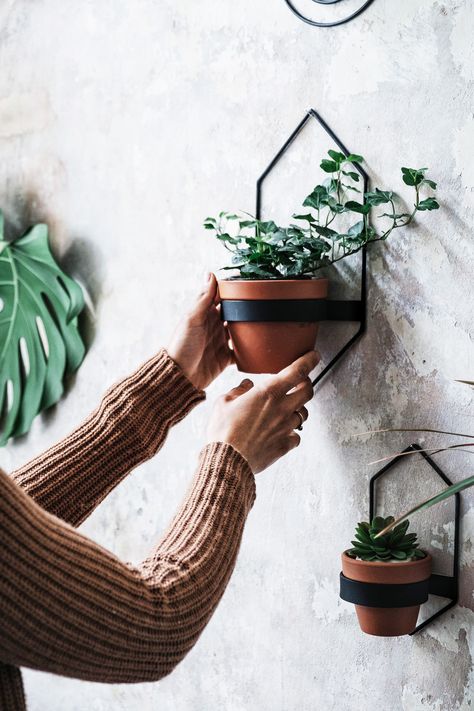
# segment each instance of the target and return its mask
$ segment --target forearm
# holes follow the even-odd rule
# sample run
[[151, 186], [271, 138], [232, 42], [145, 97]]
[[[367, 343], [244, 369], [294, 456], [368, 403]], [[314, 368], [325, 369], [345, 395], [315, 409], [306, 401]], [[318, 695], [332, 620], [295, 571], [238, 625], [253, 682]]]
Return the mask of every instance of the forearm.
[[204, 399], [204, 393], [193, 386], [163, 349], [131, 375], [108, 390], [99, 406], [79, 427], [63, 440], [13, 473], [13, 479], [39, 504], [51, 513], [76, 526], [80, 524], [117, 484], [135, 467], [155, 454], [163, 443], [170, 427], [182, 419], [198, 401]]
[[114, 683], [157, 680], [170, 672], [195, 643], [219, 602], [234, 566], [246, 518], [255, 497], [253, 475], [244, 459], [228, 445], [214, 444], [204, 450], [191, 488], [183, 505], [159, 545], [139, 568], [128, 566], [69, 526], [43, 511], [4, 475], [0, 509], [0, 660], [7, 664], [30, 667], [77, 678]]

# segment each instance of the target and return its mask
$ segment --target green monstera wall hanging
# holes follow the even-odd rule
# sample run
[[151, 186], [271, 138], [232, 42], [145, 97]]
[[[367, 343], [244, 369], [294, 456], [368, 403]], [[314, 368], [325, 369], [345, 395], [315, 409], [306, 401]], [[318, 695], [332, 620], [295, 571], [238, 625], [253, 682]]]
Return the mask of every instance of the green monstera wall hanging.
[[64, 374], [77, 369], [84, 358], [85, 348], [78, 329], [78, 316], [84, 307], [84, 299], [81, 287], [58, 267], [49, 248], [47, 224], [39, 224], [31, 228], [21, 237], [11, 242], [5, 241], [3, 216], [0, 211], [0, 446], [4, 446], [10, 438], [25, 434], [38, 413], [56, 403], [62, 395]]

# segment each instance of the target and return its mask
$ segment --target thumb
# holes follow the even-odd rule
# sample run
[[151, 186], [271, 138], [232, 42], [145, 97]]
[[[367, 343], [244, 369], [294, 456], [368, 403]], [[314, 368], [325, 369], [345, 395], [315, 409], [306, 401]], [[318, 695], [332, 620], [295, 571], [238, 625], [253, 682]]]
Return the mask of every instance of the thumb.
[[205, 283], [192, 308], [188, 311], [187, 318], [192, 325], [203, 325], [209, 314], [211, 306], [215, 303], [217, 292], [217, 281], [215, 275], [208, 272]]
[[237, 386], [233, 388], [225, 395], [225, 399], [228, 401], [234, 400], [248, 392], [254, 387], [254, 383], [250, 379], [246, 378]]
[[208, 273], [205, 282], [197, 300], [194, 310], [194, 314], [197, 315], [207, 311], [214, 302], [216, 297], [217, 289], [217, 281], [215, 275], [212, 273]]

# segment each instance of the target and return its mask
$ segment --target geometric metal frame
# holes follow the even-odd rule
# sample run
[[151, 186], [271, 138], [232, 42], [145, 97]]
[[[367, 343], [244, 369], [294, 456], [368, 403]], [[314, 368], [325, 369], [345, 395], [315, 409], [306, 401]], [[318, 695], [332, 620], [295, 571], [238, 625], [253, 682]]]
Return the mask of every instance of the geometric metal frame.
[[[460, 493], [454, 495], [455, 501], [453, 570], [452, 575], [431, 574], [429, 585], [429, 594], [446, 598], [451, 601], [444, 606], [417, 626], [410, 635], [414, 635], [457, 604], [459, 595], [459, 569], [460, 547], [460, 505], [461, 501]], [[412, 452], [418, 452], [448, 487], [453, 483], [441, 469], [437, 463], [417, 444], [412, 444], [371, 477], [369, 485], [369, 520], [373, 519], [376, 509], [376, 482], [385, 476], [397, 471], [395, 466], [406, 460], [405, 453]]]
[[[291, 0], [284, 0], [292, 12], [302, 21], [312, 26], [319, 27], [334, 27], [346, 24], [360, 15], [373, 3], [373, 0], [366, 0], [362, 6], [348, 16], [339, 20], [328, 22], [320, 22], [310, 19], [297, 9]], [[315, 2], [322, 5], [330, 5], [339, 3], [342, 0], [312, 0]]]
[[[256, 181], [256, 206], [255, 213], [257, 219], [261, 219], [263, 187], [265, 180], [309, 121], [315, 120], [331, 138], [345, 156], [349, 156], [350, 152], [335, 133], [316, 110], [310, 108], [303, 118], [293, 131]], [[354, 307], [348, 310], [355, 315], [348, 320], [360, 323], [357, 331], [335, 355], [313, 381], [313, 387], [317, 385], [366, 331], [367, 317], [367, 250], [365, 246], [361, 251], [361, 266], [360, 299], [356, 301], [346, 302], [347, 306], [351, 303]], [[353, 163], [354, 169], [358, 171], [363, 180], [365, 194], [369, 188], [369, 177], [365, 170], [357, 163]], [[338, 302], [339, 310], [343, 310], [344, 302]], [[333, 302], [335, 307], [337, 302]]]

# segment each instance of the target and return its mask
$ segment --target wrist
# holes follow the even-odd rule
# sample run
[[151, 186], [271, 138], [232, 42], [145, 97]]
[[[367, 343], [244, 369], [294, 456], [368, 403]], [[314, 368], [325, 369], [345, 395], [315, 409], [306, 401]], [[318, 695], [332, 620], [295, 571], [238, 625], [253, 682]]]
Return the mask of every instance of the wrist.
[[177, 350], [170, 346], [165, 349], [165, 351], [169, 357], [174, 363], [181, 373], [186, 379], [196, 390], [203, 391], [202, 379], [199, 377], [199, 373], [194, 369], [191, 368], [187, 362], [185, 357]]
[[243, 442], [231, 436], [231, 435], [228, 436], [221, 434], [217, 436], [208, 435], [208, 442], [207, 446], [218, 444], [229, 447], [241, 457], [246, 463], [254, 475], [257, 473], [252, 462], [252, 458], [248, 455], [248, 451]]

